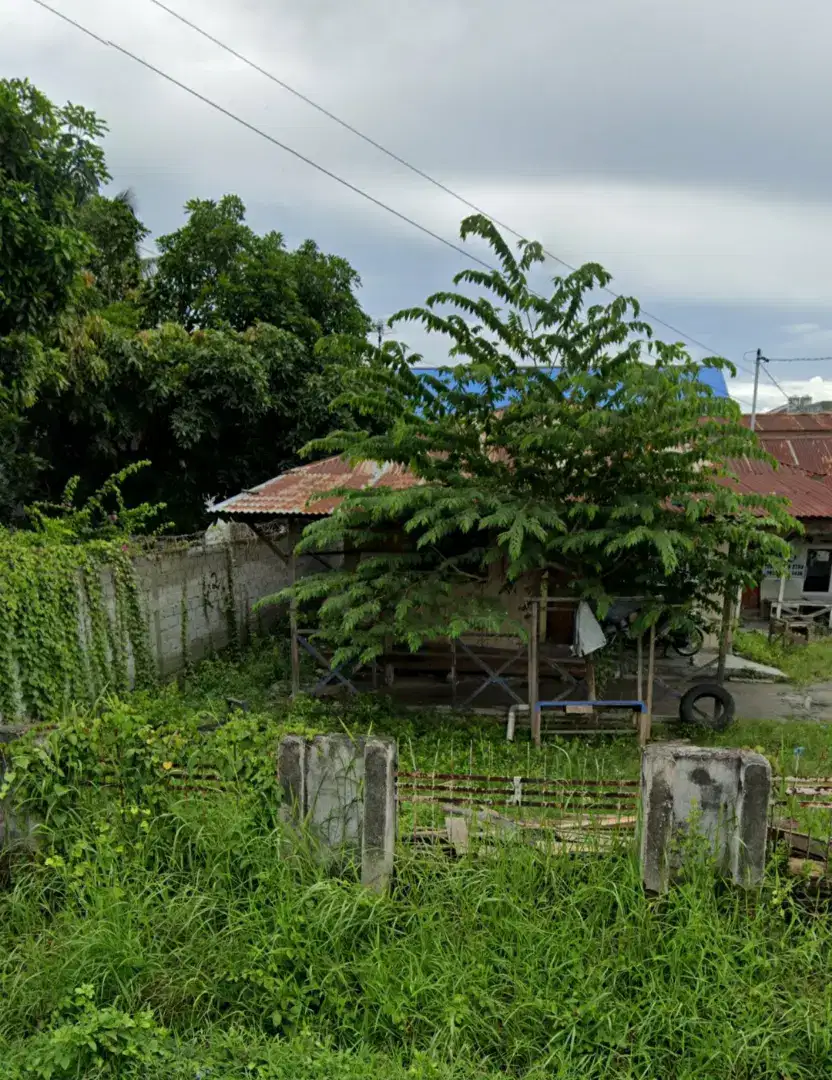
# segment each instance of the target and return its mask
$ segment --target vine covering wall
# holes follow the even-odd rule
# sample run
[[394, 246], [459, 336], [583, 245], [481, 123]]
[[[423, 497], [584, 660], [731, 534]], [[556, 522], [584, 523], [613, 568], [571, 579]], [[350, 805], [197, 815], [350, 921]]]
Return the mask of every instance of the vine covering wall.
[[286, 570], [268, 546], [253, 537], [210, 543], [203, 538], [132, 545], [121, 538], [78, 542], [42, 533], [0, 531], [0, 719], [7, 722], [20, 718], [49, 718], [75, 702], [93, 702], [103, 693], [123, 693], [134, 687], [147, 687], [161, 677], [170, 676], [217, 650], [237, 647], [260, 619], [250, 611], [260, 597], [279, 591], [286, 582]]
[[[95, 540], [73, 544], [43, 534], [0, 530], [0, 711], [6, 720], [20, 716], [47, 717], [76, 701], [90, 701], [106, 690], [125, 692], [131, 685], [144, 686], [154, 682], [156, 671], [148, 636], [148, 625], [128, 545], [116, 540]], [[110, 579], [111, 604], [105, 603], [103, 591], [105, 576]]]

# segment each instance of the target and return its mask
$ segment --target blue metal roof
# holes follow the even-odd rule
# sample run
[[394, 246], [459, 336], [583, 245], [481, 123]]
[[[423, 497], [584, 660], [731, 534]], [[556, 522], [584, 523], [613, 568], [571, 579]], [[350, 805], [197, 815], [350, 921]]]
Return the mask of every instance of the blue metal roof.
[[[702, 367], [698, 368], [699, 376], [699, 381], [712, 389], [717, 397], [726, 398], [730, 396], [728, 391], [723, 372], [713, 368]], [[421, 374], [434, 376], [448, 382], [450, 378], [448, 371], [437, 367], [425, 367], [417, 366], [412, 369]], [[496, 407], [501, 408], [508, 404], [510, 399], [508, 397], [503, 401], [498, 402]], [[554, 378], [558, 373], [560, 368], [551, 368], [550, 373]], [[476, 390], [478, 384], [472, 383], [469, 389]]]

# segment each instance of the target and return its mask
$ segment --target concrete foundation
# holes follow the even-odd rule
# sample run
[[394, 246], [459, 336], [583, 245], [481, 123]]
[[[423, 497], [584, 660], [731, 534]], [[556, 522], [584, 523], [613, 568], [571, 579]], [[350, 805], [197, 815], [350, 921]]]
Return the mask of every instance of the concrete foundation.
[[771, 774], [769, 762], [759, 754], [733, 749], [705, 749], [677, 743], [657, 743], [646, 746], [642, 759], [641, 788], [643, 815], [641, 842], [641, 862], [644, 887], [653, 892], [664, 891], [683, 864], [688, 852], [696, 858], [695, 846], [684, 843], [694, 835], [701, 837], [720, 871], [737, 884], [752, 887], [760, 884], [764, 875]]
[[396, 832], [396, 778], [397, 756], [395, 740], [380, 738], [352, 739], [344, 735], [326, 735], [307, 740], [297, 736], [288, 736], [281, 740], [278, 755], [278, 771], [283, 803], [283, 819], [297, 826], [305, 826], [325, 852], [360, 856], [362, 883], [377, 890], [385, 888], [392, 874]]

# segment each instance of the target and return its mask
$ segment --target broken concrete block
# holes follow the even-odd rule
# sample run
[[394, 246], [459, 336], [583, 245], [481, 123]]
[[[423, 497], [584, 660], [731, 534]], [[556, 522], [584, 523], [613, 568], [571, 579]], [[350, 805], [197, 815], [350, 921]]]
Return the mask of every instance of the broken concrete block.
[[281, 741], [278, 753], [278, 769], [285, 819], [296, 825], [305, 824], [320, 847], [321, 854], [328, 860], [328, 852], [360, 856], [362, 883], [379, 891], [385, 888], [392, 876], [397, 822], [396, 787], [397, 753], [395, 740], [383, 738], [353, 739], [345, 735], [326, 735], [307, 740], [298, 736], [286, 736]]
[[760, 754], [734, 749], [705, 749], [679, 743], [654, 743], [646, 747], [642, 758], [641, 789], [643, 816], [640, 851], [643, 882], [646, 889], [655, 892], [664, 891], [687, 858], [696, 857], [696, 847], [683, 842], [695, 835], [702, 838], [718, 869], [737, 884], [749, 887], [761, 884], [765, 866], [768, 810], [771, 787], [771, 769], [768, 761]]

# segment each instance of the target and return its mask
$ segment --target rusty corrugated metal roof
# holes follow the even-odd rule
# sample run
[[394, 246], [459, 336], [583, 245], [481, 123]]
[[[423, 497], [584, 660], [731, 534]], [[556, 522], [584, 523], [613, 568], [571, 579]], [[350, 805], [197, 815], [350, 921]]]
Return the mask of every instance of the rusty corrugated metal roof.
[[[359, 489], [380, 486], [404, 490], [420, 481], [401, 465], [362, 462], [352, 468], [342, 457], [333, 457], [296, 468], [226, 500], [213, 508], [215, 512], [228, 515], [258, 515], [276, 517], [291, 515], [324, 516], [332, 512], [340, 501], [337, 497], [321, 497], [334, 488]], [[784, 496], [789, 500], [791, 512], [798, 518], [832, 518], [832, 483], [785, 463], [776, 469], [766, 462], [744, 457], [727, 463], [738, 480], [726, 482], [739, 493]]]
[[728, 467], [736, 476], [738, 480], [729, 482], [729, 486], [743, 494], [772, 495], [786, 496], [790, 503], [789, 511], [797, 518], [832, 518], [832, 487], [820, 479], [794, 467], [782, 464], [776, 469], [767, 462], [744, 457], [728, 462]]
[[232, 515], [241, 514], [274, 516], [291, 515], [323, 516], [332, 512], [341, 500], [336, 497], [316, 498], [335, 488], [359, 489], [380, 486], [403, 489], [414, 485], [419, 480], [400, 465], [363, 462], [353, 467], [340, 457], [333, 457], [298, 467], [228, 499], [213, 508], [215, 512]]
[[[781, 432], [805, 432], [809, 433], [826, 432], [832, 433], [832, 412], [818, 412], [816, 413], [758, 413], [755, 422], [755, 429], [758, 433]], [[750, 415], [744, 415], [742, 419], [745, 426], [750, 426]]]
[[[832, 476], [832, 413], [759, 414], [756, 419], [755, 430], [763, 447], [783, 465], [793, 467], [818, 476]], [[751, 418], [744, 415], [743, 422], [748, 426]]]

